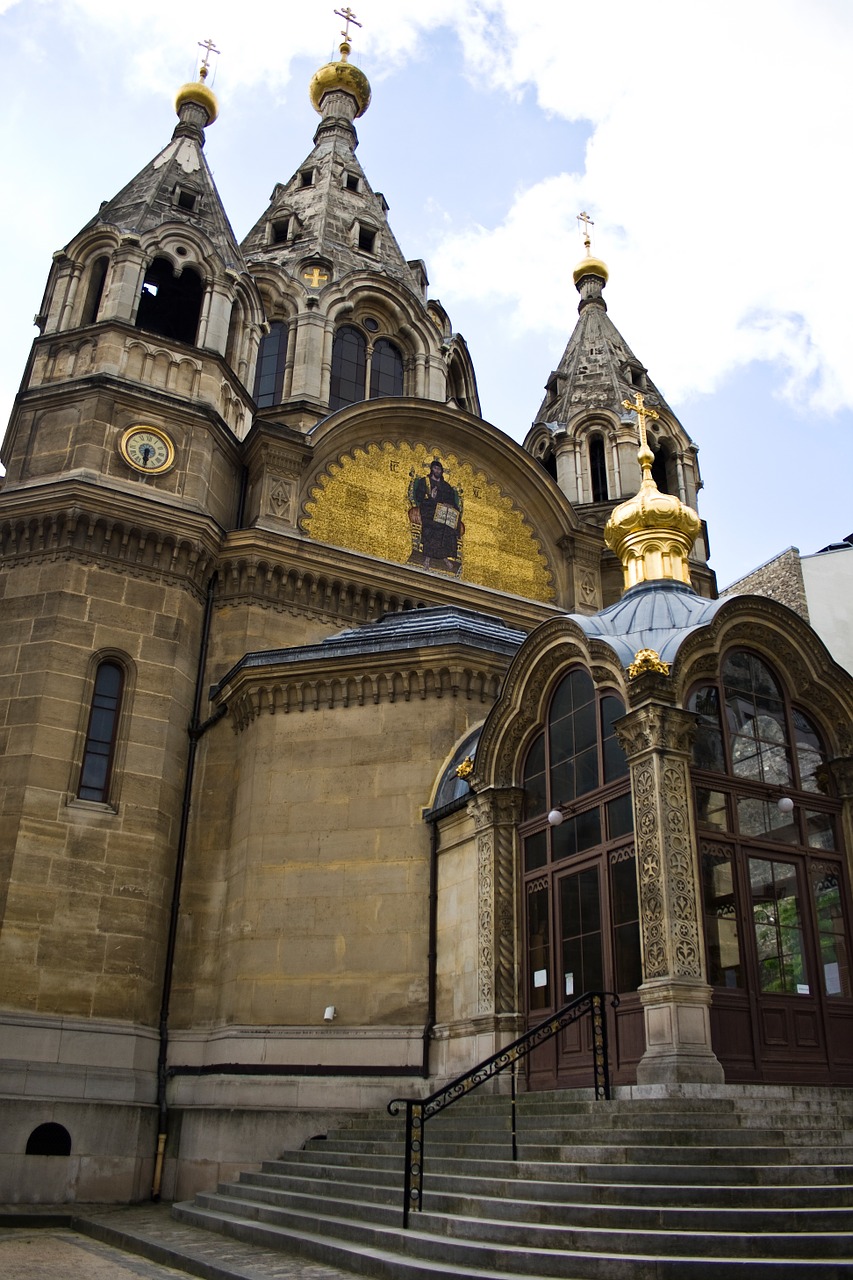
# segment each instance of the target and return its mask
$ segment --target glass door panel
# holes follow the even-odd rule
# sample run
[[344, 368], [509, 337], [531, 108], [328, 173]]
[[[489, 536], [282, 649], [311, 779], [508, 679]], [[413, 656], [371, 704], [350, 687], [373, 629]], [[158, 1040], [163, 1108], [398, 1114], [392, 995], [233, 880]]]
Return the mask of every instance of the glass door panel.
[[590, 990], [603, 990], [604, 984], [603, 948], [601, 918], [601, 902], [598, 867], [594, 866], [578, 872], [561, 877], [559, 883], [559, 922], [562, 964], [560, 978], [561, 988], [557, 997], [560, 1005]]
[[811, 992], [805, 962], [803, 931], [795, 865], [781, 860], [749, 857], [749, 867], [752, 919], [758, 963], [759, 988], [762, 992], [809, 996]]

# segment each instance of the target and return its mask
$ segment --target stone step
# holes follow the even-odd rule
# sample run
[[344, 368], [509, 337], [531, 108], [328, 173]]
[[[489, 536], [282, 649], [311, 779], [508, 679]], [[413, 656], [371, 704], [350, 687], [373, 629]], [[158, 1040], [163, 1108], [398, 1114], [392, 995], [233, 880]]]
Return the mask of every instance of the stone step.
[[[756, 1253], [746, 1258], [734, 1251], [699, 1256], [686, 1252], [677, 1253], [590, 1251], [585, 1249], [559, 1250], [524, 1241], [521, 1245], [456, 1238], [423, 1230], [420, 1222], [408, 1230], [380, 1227], [319, 1215], [308, 1223], [296, 1215], [285, 1225], [275, 1221], [277, 1214], [243, 1202], [212, 1211], [200, 1203], [175, 1206], [173, 1211], [181, 1221], [210, 1227], [237, 1238], [268, 1247], [278, 1246], [297, 1249], [309, 1257], [347, 1267], [370, 1276], [431, 1280], [436, 1276], [466, 1276], [473, 1280], [507, 1280], [513, 1276], [553, 1277], [562, 1280], [723, 1280], [729, 1276], [752, 1280], [834, 1280], [853, 1275], [853, 1262], [838, 1258], [772, 1256]], [[831, 1240], [837, 1252], [837, 1236]]]
[[[458, 1176], [426, 1171], [424, 1185], [426, 1193], [469, 1200], [473, 1197], [502, 1200], [517, 1196], [529, 1201], [603, 1205], [626, 1205], [639, 1208], [674, 1208], [763, 1209], [767, 1211], [845, 1209], [853, 1205], [853, 1189], [850, 1184], [783, 1183], [778, 1185], [656, 1184], [649, 1181], [634, 1183], [560, 1181], [513, 1176], [499, 1177], [486, 1175]], [[402, 1193], [401, 1174], [358, 1167], [336, 1170], [333, 1184], [327, 1167], [302, 1165], [296, 1172], [245, 1172], [240, 1175], [240, 1183], [310, 1194], [320, 1185], [327, 1197], [339, 1186], [347, 1197], [399, 1204]]]
[[[660, 1149], [655, 1149], [653, 1161], [593, 1162], [587, 1158], [575, 1161], [557, 1159], [552, 1151], [544, 1162], [529, 1159], [515, 1163], [510, 1159], [489, 1161], [489, 1168], [498, 1176], [509, 1176], [515, 1169], [521, 1177], [556, 1177], [569, 1181], [604, 1181], [620, 1183], [651, 1182], [663, 1183], [731, 1183], [751, 1185], [765, 1182], [772, 1186], [789, 1180], [853, 1184], [853, 1167], [838, 1164], [725, 1163], [667, 1164], [661, 1157]], [[292, 1162], [303, 1165], [315, 1164], [328, 1168], [331, 1178], [333, 1169], [352, 1169], [357, 1158], [342, 1152], [310, 1150], [288, 1153], [286, 1161], [264, 1161], [261, 1168], [271, 1172]], [[427, 1161], [431, 1173], [454, 1173], [460, 1176], [474, 1175], [482, 1170], [482, 1162], [467, 1157], [451, 1158], [434, 1156]], [[387, 1171], [402, 1177], [402, 1149], [398, 1156], [372, 1154], [366, 1167]]]
[[[511, 1183], [505, 1195], [467, 1189], [455, 1192], [439, 1191], [430, 1184], [425, 1188], [424, 1207], [429, 1213], [467, 1217], [482, 1212], [486, 1217], [513, 1223], [597, 1228], [711, 1232], [753, 1235], [757, 1232], [850, 1232], [853, 1227], [853, 1205], [795, 1207], [787, 1202], [772, 1208], [738, 1205], [708, 1207], [634, 1204], [626, 1194], [618, 1201], [568, 1199], [542, 1196], [540, 1183], [532, 1196], [530, 1188]], [[220, 1186], [218, 1195], [282, 1206], [305, 1213], [344, 1212], [345, 1208], [365, 1221], [398, 1223], [401, 1211], [400, 1188], [338, 1181], [333, 1187], [319, 1181], [274, 1179], [259, 1175], [246, 1174], [238, 1182]]]

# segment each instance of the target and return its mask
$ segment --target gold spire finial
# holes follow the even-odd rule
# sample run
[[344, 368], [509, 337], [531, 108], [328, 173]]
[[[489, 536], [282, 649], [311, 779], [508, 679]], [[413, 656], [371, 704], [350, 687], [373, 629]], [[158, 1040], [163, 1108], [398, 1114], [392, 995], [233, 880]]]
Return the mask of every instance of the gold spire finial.
[[199, 73], [199, 79], [203, 82], [206, 80], [210, 66], [210, 55], [213, 53], [219, 55], [220, 51], [216, 47], [213, 41], [209, 37], [204, 41], [198, 42], [199, 47], [205, 50]]
[[218, 116], [218, 103], [213, 91], [205, 84], [210, 68], [210, 56], [213, 52], [218, 55], [219, 51], [212, 40], [209, 38], [197, 43], [204, 51], [197, 81], [190, 82], [182, 86], [176, 97], [175, 108], [182, 120], [181, 112], [184, 105], [191, 104], [200, 107], [206, 112], [207, 120], [202, 122], [202, 127], [212, 124]]
[[690, 585], [689, 554], [701, 528], [700, 516], [676, 496], [660, 493], [652, 474], [654, 455], [648, 443], [645, 419], [659, 419], [659, 412], [646, 406], [643, 394], [635, 390], [634, 400], [624, 399], [621, 406], [637, 415], [640, 443], [638, 458], [642, 472], [640, 488], [637, 494], [614, 509], [604, 531], [605, 542], [619, 557], [623, 564], [625, 589], [646, 581], [671, 580]]
[[339, 47], [340, 61], [327, 64], [316, 72], [309, 86], [309, 95], [313, 106], [320, 116], [324, 114], [323, 99], [327, 94], [335, 90], [341, 90], [350, 95], [357, 106], [353, 114], [349, 114], [346, 108], [333, 102], [328, 108], [333, 116], [344, 116], [351, 121], [363, 115], [370, 103], [371, 93], [369, 81], [362, 71], [348, 61], [351, 50], [350, 23], [361, 29], [361, 25], [349, 5], [333, 13], [344, 20], [345, 26], [341, 33], [343, 40]]
[[[588, 212], [584, 211], [577, 215], [577, 221], [582, 234], [586, 255], [574, 269], [573, 276], [576, 287], [581, 290], [580, 282], [584, 276], [594, 276], [600, 281], [606, 284], [609, 272], [605, 263], [592, 255], [591, 242], [591, 229], [595, 224]], [[597, 285], [599, 295], [601, 286]]]
[[637, 389], [634, 401], [627, 399], [622, 400], [622, 407], [636, 414], [638, 423], [640, 443], [639, 461], [645, 475], [647, 461], [649, 473], [654, 460], [654, 456], [648, 444], [645, 419], [659, 420], [659, 415], [657, 411], [645, 406], [643, 394]]

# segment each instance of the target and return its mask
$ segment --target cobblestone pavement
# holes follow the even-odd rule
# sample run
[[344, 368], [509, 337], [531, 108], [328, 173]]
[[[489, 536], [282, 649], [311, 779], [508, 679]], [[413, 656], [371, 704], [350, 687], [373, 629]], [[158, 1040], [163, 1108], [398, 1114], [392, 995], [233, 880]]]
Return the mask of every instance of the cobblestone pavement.
[[10, 1225], [28, 1212], [19, 1206], [0, 1213], [0, 1277], [4, 1280], [170, 1280], [191, 1275], [208, 1280], [353, 1280], [353, 1273], [284, 1253], [246, 1244], [172, 1220], [168, 1204], [123, 1207], [63, 1206], [50, 1212], [53, 1217], [67, 1214], [69, 1225], [30, 1225], [36, 1215], [51, 1220], [45, 1211], [34, 1210], [26, 1225]]

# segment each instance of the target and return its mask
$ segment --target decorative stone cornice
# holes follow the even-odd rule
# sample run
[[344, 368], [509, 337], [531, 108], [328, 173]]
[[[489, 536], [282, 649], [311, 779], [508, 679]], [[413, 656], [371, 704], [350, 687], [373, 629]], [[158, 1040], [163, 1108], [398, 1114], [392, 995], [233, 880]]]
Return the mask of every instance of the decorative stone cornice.
[[0, 554], [7, 563], [40, 563], [64, 559], [98, 563], [106, 567], [120, 566], [124, 574], [174, 582], [199, 595], [215, 565], [220, 533], [212, 521], [198, 515], [161, 506], [155, 512], [140, 504], [129, 504], [125, 495], [107, 494], [101, 487], [63, 482], [61, 490], [52, 487], [37, 494], [31, 489], [16, 492], [0, 524]]
[[437, 647], [426, 650], [409, 650], [401, 654], [359, 655], [342, 658], [334, 653], [326, 660], [314, 658], [301, 663], [239, 670], [234, 677], [219, 688], [218, 699], [227, 703], [235, 732], [243, 731], [260, 715], [343, 709], [353, 706], [460, 697], [483, 703], [493, 703], [499, 691], [505, 660], [483, 653], [463, 658], [451, 647]]

